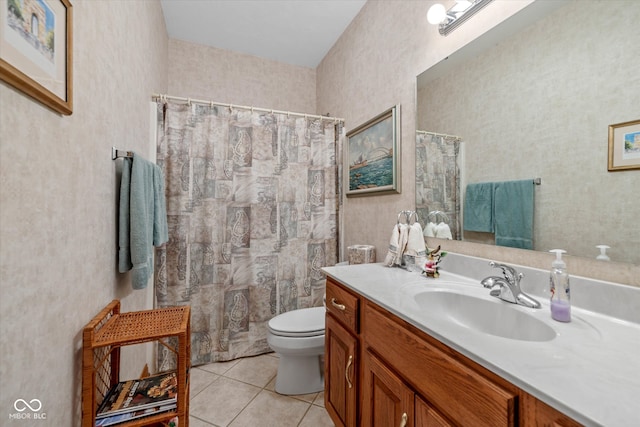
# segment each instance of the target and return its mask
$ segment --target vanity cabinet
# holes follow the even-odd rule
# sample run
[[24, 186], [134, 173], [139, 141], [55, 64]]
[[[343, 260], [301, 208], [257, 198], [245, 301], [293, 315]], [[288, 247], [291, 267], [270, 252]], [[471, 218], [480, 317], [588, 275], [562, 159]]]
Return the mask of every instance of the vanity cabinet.
[[439, 427], [466, 426], [579, 427], [579, 423], [554, 409], [385, 309], [328, 278], [327, 285], [326, 345], [325, 352], [325, 406], [336, 426], [361, 427]]
[[423, 427], [452, 427], [453, 425], [443, 418], [435, 409], [431, 407], [422, 399], [418, 395], [415, 398], [415, 425]]
[[325, 329], [325, 388], [324, 392], [325, 407], [337, 427], [351, 427], [357, 425], [357, 386], [359, 374], [359, 353], [358, 327], [359, 299], [355, 296], [331, 282], [327, 282], [326, 295], [326, 301], [327, 311]]
[[[460, 360], [458, 355], [435, 340], [400, 319], [391, 317], [390, 313], [367, 301], [363, 309], [363, 324], [372, 328], [364, 327], [362, 333], [367, 352], [373, 352], [401, 377], [429, 407], [434, 408], [442, 419], [448, 419], [460, 425], [489, 426], [494, 427], [515, 425], [517, 401], [517, 388], [497, 378], [493, 378], [487, 373]], [[363, 406], [369, 401], [366, 388], [363, 393]]]
[[363, 366], [362, 389], [363, 398], [362, 407], [362, 426], [381, 427], [388, 426], [415, 427], [454, 427], [449, 422], [423, 399], [371, 351], [367, 350], [363, 356]]
[[523, 411], [525, 415], [522, 425], [525, 427], [581, 427], [581, 424], [572, 419], [532, 396], [522, 391], [522, 405], [524, 409]]
[[402, 380], [371, 352], [367, 350], [363, 355], [363, 366], [362, 389], [363, 398], [362, 413], [362, 425], [371, 426], [405, 426], [412, 425], [414, 402], [414, 392]]

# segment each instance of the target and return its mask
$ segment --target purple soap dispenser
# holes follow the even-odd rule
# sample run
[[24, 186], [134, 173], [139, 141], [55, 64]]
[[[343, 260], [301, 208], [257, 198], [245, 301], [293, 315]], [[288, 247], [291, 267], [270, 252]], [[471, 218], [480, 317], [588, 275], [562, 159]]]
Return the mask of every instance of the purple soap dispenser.
[[554, 320], [562, 322], [571, 322], [571, 316], [570, 293], [569, 277], [565, 263], [562, 259], [562, 254], [567, 252], [558, 248], [548, 251], [556, 254], [556, 259], [553, 261], [550, 273], [551, 310], [551, 315]]

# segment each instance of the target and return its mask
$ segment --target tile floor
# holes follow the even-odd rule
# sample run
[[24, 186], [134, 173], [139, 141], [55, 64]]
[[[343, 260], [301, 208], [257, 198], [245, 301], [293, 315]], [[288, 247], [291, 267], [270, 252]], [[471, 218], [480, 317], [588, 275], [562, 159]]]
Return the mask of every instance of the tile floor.
[[278, 357], [274, 352], [269, 354], [193, 367], [190, 376], [190, 417], [189, 422], [191, 427], [289, 427], [335, 427], [324, 407], [324, 392], [295, 396], [285, 396], [274, 392], [275, 378], [277, 371]]

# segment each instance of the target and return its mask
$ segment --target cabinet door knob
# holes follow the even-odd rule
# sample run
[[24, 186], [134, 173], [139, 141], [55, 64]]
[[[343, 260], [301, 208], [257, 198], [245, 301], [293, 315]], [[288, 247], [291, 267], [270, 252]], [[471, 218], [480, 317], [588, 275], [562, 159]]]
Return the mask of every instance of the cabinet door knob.
[[405, 427], [407, 423], [407, 417], [408, 419], [407, 413], [403, 413], [401, 420], [400, 427]]
[[350, 355], [346, 366], [345, 373], [345, 377], [349, 388], [352, 388], [352, 382], [350, 381], [349, 374], [349, 369], [351, 366], [353, 361], [353, 357], [354, 356]]
[[343, 304], [341, 304], [337, 303], [336, 299], [334, 298], [331, 299], [331, 304], [336, 308], [342, 311], [344, 311], [346, 308], [347, 307]]

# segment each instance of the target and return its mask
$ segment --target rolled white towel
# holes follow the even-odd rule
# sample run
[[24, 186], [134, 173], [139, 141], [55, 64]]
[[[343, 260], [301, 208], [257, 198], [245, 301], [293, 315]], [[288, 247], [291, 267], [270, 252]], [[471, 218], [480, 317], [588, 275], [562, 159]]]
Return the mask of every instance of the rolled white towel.
[[435, 234], [436, 224], [432, 222], [430, 222], [426, 224], [425, 227], [423, 234], [426, 237], [435, 237]]
[[446, 223], [442, 222], [440, 222], [436, 227], [435, 233], [435, 237], [439, 238], [452, 240], [452, 236], [451, 231], [449, 227]]

